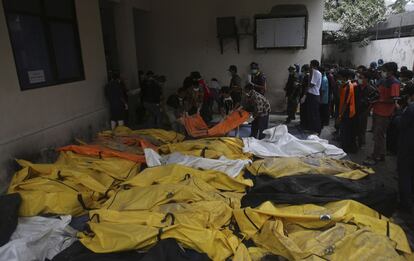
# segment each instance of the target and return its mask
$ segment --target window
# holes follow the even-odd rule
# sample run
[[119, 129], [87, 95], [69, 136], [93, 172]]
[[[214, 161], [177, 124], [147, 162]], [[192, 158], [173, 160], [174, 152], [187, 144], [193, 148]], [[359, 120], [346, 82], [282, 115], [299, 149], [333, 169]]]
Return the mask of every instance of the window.
[[78, 30], [75, 9], [74, 0], [3, 0], [3, 4], [6, 16], [9, 33], [14, 55], [19, 82], [22, 90], [25, 90], [59, 84], [77, 81], [84, 80], [84, 74]]
[[303, 17], [294, 17], [272, 18], [266, 18], [256, 19], [256, 49], [281, 48], [306, 48], [306, 17], [302, 16]]
[[267, 14], [259, 14], [255, 16], [255, 49], [268, 49], [287, 48], [298, 49], [307, 48], [308, 20], [308, 11], [305, 5], [289, 4], [273, 5], [271, 12]]

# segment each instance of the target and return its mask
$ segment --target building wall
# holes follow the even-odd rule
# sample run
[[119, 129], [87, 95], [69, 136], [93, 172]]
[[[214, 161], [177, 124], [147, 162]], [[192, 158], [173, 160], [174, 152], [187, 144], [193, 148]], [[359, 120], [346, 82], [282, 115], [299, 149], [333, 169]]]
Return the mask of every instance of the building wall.
[[408, 37], [406, 38], [386, 39], [382, 40], [372, 41], [367, 47], [359, 47], [358, 43], [353, 43], [351, 49], [344, 51], [340, 51], [336, 45], [332, 44], [323, 46], [323, 59], [328, 62], [337, 63], [345, 65], [351, 65], [355, 66], [362, 65], [368, 65], [372, 62], [382, 58], [386, 62], [392, 61], [396, 62], [400, 66], [406, 66], [409, 68], [413, 68], [414, 60], [414, 37]]
[[122, 0], [113, 5], [115, 34], [117, 45], [119, 69], [128, 89], [133, 89], [138, 88], [138, 70], [137, 59], [135, 59], [137, 51], [136, 49], [135, 26], [135, 19], [134, 14], [136, 11], [147, 12], [150, 10], [150, 0]]
[[[289, 65], [294, 63], [303, 64], [308, 63], [312, 59], [321, 59], [321, 53], [323, 1], [317, 0], [262, 0], [258, 1], [244, 0], [178, 0], [174, 1], [162, 0], [152, 0], [151, 5], [151, 11], [136, 19], [141, 22], [136, 25], [137, 33], [137, 38], [142, 40], [137, 43], [138, 61], [138, 68], [146, 70], [150, 69], [158, 73], [166, 75], [168, 79], [166, 92], [170, 93], [180, 86], [183, 80], [191, 71], [198, 70], [208, 81], [213, 77], [218, 78], [224, 85], [228, 85], [230, 79], [226, 70], [230, 64], [238, 65], [241, 76], [246, 79], [249, 64], [253, 61], [258, 62], [267, 76], [269, 89], [268, 96], [272, 104], [273, 112], [285, 110], [283, 89], [288, 75], [287, 69]], [[225, 41], [224, 54], [220, 54], [220, 47], [216, 30], [216, 17], [235, 16], [238, 22], [242, 17], [249, 17], [251, 21], [250, 31], [253, 31], [254, 23], [253, 17], [257, 14], [269, 13], [272, 7], [279, 4], [306, 4], [309, 13], [308, 46], [306, 50], [254, 50], [253, 36], [241, 36], [241, 53], [237, 54], [236, 41]]]
[[98, 0], [76, 0], [76, 7], [85, 73], [85, 80], [78, 82], [25, 91], [20, 90], [15, 64], [2, 5], [0, 0], [0, 112], [0, 120], [1, 124], [0, 131], [0, 191], [6, 187], [8, 179], [12, 173], [13, 159], [21, 157], [28, 159], [38, 157], [39, 152], [45, 152], [49, 148], [54, 148], [71, 141], [75, 137], [82, 137], [87, 138], [95, 131], [103, 127], [106, 123], [107, 114], [103, 88], [106, 81], [106, 69]]

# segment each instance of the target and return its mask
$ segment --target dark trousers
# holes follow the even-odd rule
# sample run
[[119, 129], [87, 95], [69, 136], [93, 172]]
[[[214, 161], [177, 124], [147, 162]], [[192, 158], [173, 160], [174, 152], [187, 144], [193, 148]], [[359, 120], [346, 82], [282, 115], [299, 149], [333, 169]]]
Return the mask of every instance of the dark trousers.
[[257, 116], [253, 121], [251, 124], [251, 135], [249, 136], [259, 139], [263, 139], [264, 137], [263, 131], [267, 129], [268, 128], [269, 116], [270, 115], [267, 115], [263, 116]]
[[147, 113], [147, 117], [146, 126], [148, 128], [161, 128], [162, 122], [162, 116], [161, 109], [159, 104], [151, 103], [144, 102], [144, 107]]
[[357, 129], [358, 127], [358, 132], [357, 136], [358, 140], [358, 145], [361, 145], [359, 146], [366, 144], [366, 137], [367, 127], [369, 114], [369, 110], [368, 108], [359, 111], [357, 116], [358, 118]]
[[298, 103], [296, 99], [288, 99], [287, 108], [287, 113], [288, 117], [290, 120], [294, 120], [295, 118], [298, 105]]
[[300, 106], [300, 126], [302, 129], [306, 129], [308, 128], [308, 124], [306, 116], [307, 112], [306, 114], [306, 108], [305, 104], [307, 103], [301, 103]]
[[321, 125], [322, 127], [330, 125], [329, 124], [330, 116], [329, 105], [330, 104], [320, 104], [320, 111]]
[[346, 118], [341, 121], [340, 126], [340, 136], [342, 149], [347, 153], [353, 153], [357, 152], [357, 143], [356, 145], [357, 131], [356, 127], [357, 119], [352, 119]]
[[389, 126], [387, 130], [386, 139], [386, 146], [388, 151], [394, 154], [397, 154], [398, 152], [399, 129], [399, 122], [402, 116], [402, 112], [398, 112], [391, 118]]
[[332, 113], [333, 117], [335, 120], [335, 129], [338, 130], [339, 130], [339, 126], [340, 125], [336, 124], [336, 122], [339, 117], [339, 98], [335, 98], [333, 102], [334, 106], [332, 107], [334, 107]]
[[305, 115], [306, 121], [305, 119], [306, 125], [307, 125], [305, 129], [319, 134], [321, 131], [320, 109], [320, 96], [311, 94], [312, 93], [308, 93], [306, 99], [305, 103], [306, 117]]
[[408, 212], [413, 210], [413, 197], [412, 199], [413, 193], [414, 165], [414, 158], [411, 151], [407, 151], [403, 153], [399, 153], [397, 162], [398, 172], [399, 193], [400, 203], [401, 207]]
[[203, 119], [207, 124], [211, 122], [213, 114], [212, 108], [213, 102], [213, 100], [212, 99], [208, 99], [203, 102], [200, 112], [200, 114]]

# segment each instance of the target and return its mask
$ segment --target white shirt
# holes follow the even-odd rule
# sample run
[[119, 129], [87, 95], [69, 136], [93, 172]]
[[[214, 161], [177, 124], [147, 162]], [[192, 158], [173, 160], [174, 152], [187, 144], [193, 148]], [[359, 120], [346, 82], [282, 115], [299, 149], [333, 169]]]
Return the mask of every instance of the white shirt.
[[319, 96], [320, 95], [320, 91], [322, 80], [322, 73], [315, 69], [311, 70], [313, 71], [311, 82], [311, 86], [308, 91], [308, 93]]
[[221, 88], [220, 83], [217, 81], [211, 81], [209, 86], [210, 88], [220, 90]]

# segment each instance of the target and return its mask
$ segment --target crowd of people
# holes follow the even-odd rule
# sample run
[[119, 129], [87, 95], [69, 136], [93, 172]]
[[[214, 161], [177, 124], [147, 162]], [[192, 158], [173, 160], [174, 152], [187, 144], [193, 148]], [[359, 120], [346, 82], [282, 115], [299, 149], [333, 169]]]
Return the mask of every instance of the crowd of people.
[[[414, 142], [414, 87], [413, 72], [392, 62], [385, 63], [381, 60], [371, 63], [368, 68], [362, 65], [354, 69], [342, 68], [337, 65], [322, 65], [316, 60], [312, 60], [309, 65], [296, 65], [288, 67], [289, 77], [285, 88], [287, 104], [287, 124], [296, 119], [296, 112], [300, 110], [300, 129], [311, 134], [319, 135], [324, 127], [329, 125], [332, 118], [336, 129], [335, 136], [346, 153], [355, 153], [366, 144], [366, 136], [369, 118], [372, 114], [372, 131], [374, 144], [371, 155], [364, 161], [365, 165], [372, 166], [384, 161], [387, 151], [398, 154], [398, 165], [400, 176], [400, 191], [402, 191], [403, 204], [411, 206], [412, 177], [414, 170], [414, 156], [409, 152]], [[228, 69], [231, 79], [228, 85], [222, 87], [215, 77], [208, 83], [198, 71], [191, 72], [184, 80], [182, 86], [171, 95], [164, 99], [163, 86], [166, 81], [166, 77], [155, 75], [152, 71], [139, 73], [141, 105], [146, 115], [146, 128], [163, 128], [166, 118], [173, 130], [185, 134], [185, 129], [180, 119], [184, 116], [199, 114], [207, 124], [211, 123], [214, 114], [219, 114], [224, 118], [236, 110], [243, 108], [252, 113], [251, 136], [260, 139], [264, 138], [263, 131], [268, 128], [271, 105], [266, 97], [267, 82], [257, 63], [251, 62], [248, 78], [244, 82], [238, 73], [238, 67], [232, 64]], [[106, 88], [106, 92], [110, 102], [112, 128], [123, 124], [128, 104], [126, 90], [118, 74], [114, 73]]]
[[366, 136], [369, 117], [372, 115], [372, 129], [374, 145], [371, 153], [364, 162], [365, 165], [372, 166], [384, 161], [387, 152], [398, 154], [398, 168], [400, 193], [402, 209], [412, 211], [412, 202], [414, 167], [414, 157], [410, 150], [414, 144], [414, 89], [413, 72], [406, 67], [399, 68], [395, 62], [384, 63], [380, 60], [371, 64], [368, 68], [362, 65], [354, 69], [342, 68], [337, 65], [319, 65], [318, 61], [313, 61], [308, 65], [303, 65], [300, 70], [298, 65], [288, 67], [289, 78], [285, 88], [287, 101], [287, 123], [295, 119], [298, 106], [300, 106], [300, 127], [304, 130], [316, 134], [320, 134], [323, 127], [329, 125], [330, 118], [335, 120], [336, 136], [345, 152], [350, 153], [355, 153], [366, 144]]
[[[223, 120], [225, 118], [234, 111], [242, 108], [252, 113], [254, 119], [252, 123], [252, 136], [258, 138], [263, 138], [263, 131], [268, 128], [268, 124], [270, 111], [270, 104], [268, 100], [265, 96], [267, 88], [266, 76], [261, 72], [258, 63], [252, 62], [250, 65], [250, 74], [245, 82], [239, 75], [237, 66], [232, 65], [228, 68], [228, 72], [231, 79], [228, 85], [222, 86], [216, 78], [211, 79], [209, 83], [205, 80], [199, 72], [195, 71], [190, 73], [184, 80], [181, 87], [168, 97], [164, 97], [163, 86], [166, 81], [166, 77], [156, 75], [151, 71], [139, 73], [139, 80], [141, 88], [140, 97], [141, 110], [145, 110], [145, 128], [161, 128], [165, 127], [165, 119], [173, 130], [185, 134], [185, 130], [181, 120], [182, 116], [191, 116], [196, 114], [200, 114], [204, 121], [208, 124], [213, 120], [213, 115], [220, 115]], [[120, 125], [124, 125], [124, 120], [128, 106], [128, 97], [125, 86], [120, 78], [118, 73], [113, 73], [110, 81], [106, 87], [107, 96], [110, 104], [111, 116], [111, 127], [114, 128]]]

